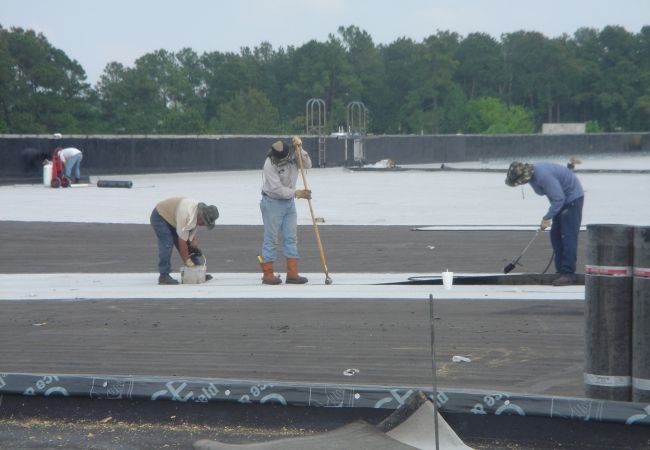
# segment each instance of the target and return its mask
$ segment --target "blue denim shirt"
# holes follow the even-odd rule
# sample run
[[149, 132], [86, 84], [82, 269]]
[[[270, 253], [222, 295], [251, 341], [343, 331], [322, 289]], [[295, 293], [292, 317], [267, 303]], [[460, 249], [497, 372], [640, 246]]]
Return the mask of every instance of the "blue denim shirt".
[[551, 203], [548, 212], [545, 214], [544, 219], [550, 219], [559, 213], [563, 206], [585, 195], [581, 183], [575, 174], [569, 169], [563, 165], [552, 163], [537, 163], [533, 165], [533, 175], [529, 182], [534, 191], [539, 195], [546, 195]]

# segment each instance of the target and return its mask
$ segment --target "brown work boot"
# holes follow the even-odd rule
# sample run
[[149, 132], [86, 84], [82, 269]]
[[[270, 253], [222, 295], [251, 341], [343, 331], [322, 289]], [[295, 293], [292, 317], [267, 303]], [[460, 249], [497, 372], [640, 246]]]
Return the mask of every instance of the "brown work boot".
[[176, 285], [180, 283], [168, 274], [160, 274], [158, 281], [159, 286], [160, 285]]
[[274, 274], [273, 267], [273, 262], [261, 262], [260, 265], [262, 269], [263, 273], [262, 284], [266, 284], [273, 285], [281, 284], [282, 280]]
[[564, 273], [566, 274], [562, 274], [558, 277], [552, 281], [552, 285], [555, 286], [566, 286], [575, 284], [576, 280], [575, 276], [576, 275]]
[[285, 282], [288, 284], [303, 284], [307, 283], [308, 279], [299, 275], [298, 272], [298, 260], [295, 258], [287, 258], [287, 274]]

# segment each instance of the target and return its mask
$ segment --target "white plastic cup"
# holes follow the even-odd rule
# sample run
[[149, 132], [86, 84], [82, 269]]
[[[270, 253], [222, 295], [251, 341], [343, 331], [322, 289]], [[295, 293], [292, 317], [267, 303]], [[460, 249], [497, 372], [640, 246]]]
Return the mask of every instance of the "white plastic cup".
[[444, 287], [447, 291], [452, 289], [453, 281], [453, 272], [448, 271], [444, 271], [443, 273], [442, 271], [442, 280]]

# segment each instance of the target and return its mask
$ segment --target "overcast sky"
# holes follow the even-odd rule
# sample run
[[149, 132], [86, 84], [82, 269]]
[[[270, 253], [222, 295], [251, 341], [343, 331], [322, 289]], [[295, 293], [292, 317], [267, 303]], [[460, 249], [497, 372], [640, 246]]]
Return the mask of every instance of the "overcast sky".
[[441, 30], [455, 31], [464, 36], [474, 32], [485, 32], [497, 38], [502, 34], [520, 30], [541, 32], [549, 38], [572, 33], [582, 27], [602, 28], [607, 25], [619, 25], [634, 33], [650, 23], [650, 0], [357, 0], [109, 0], [0, 0], [0, 23], [4, 28], [17, 27], [32, 29], [43, 34], [53, 46], [60, 49], [83, 66], [90, 83], [95, 84], [107, 63], [116, 61], [130, 67], [139, 56], [160, 49], [175, 52], [187, 46], [198, 53], [217, 51], [239, 52], [242, 47], [254, 47], [267, 40], [275, 48], [301, 45], [311, 40], [326, 41], [330, 33], [335, 34], [338, 27], [354, 25], [369, 33], [376, 44], [388, 44], [401, 37], [408, 37], [418, 41]]

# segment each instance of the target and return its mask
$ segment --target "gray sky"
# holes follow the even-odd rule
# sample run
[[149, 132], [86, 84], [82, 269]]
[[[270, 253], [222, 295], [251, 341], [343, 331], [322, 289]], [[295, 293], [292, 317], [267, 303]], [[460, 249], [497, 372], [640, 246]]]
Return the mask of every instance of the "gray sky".
[[270, 42], [274, 48], [302, 45], [310, 40], [326, 41], [329, 33], [336, 34], [337, 27], [354, 25], [369, 33], [376, 44], [388, 44], [401, 37], [408, 37], [418, 41], [441, 30], [455, 31], [464, 36], [474, 32], [485, 32], [497, 38], [502, 34], [520, 30], [541, 32], [549, 38], [572, 33], [581, 27], [602, 28], [607, 25], [619, 25], [634, 33], [650, 23], [650, 0], [350, 0], [103, 0], [0, 0], [0, 23], [4, 28], [17, 27], [32, 29], [43, 34], [53, 46], [63, 50], [70, 58], [78, 61], [86, 72], [90, 83], [95, 84], [107, 63], [116, 61], [130, 67], [139, 56], [160, 49], [175, 52], [187, 46], [200, 54], [207, 51], [238, 52], [242, 46], [254, 47], [265, 41]]

